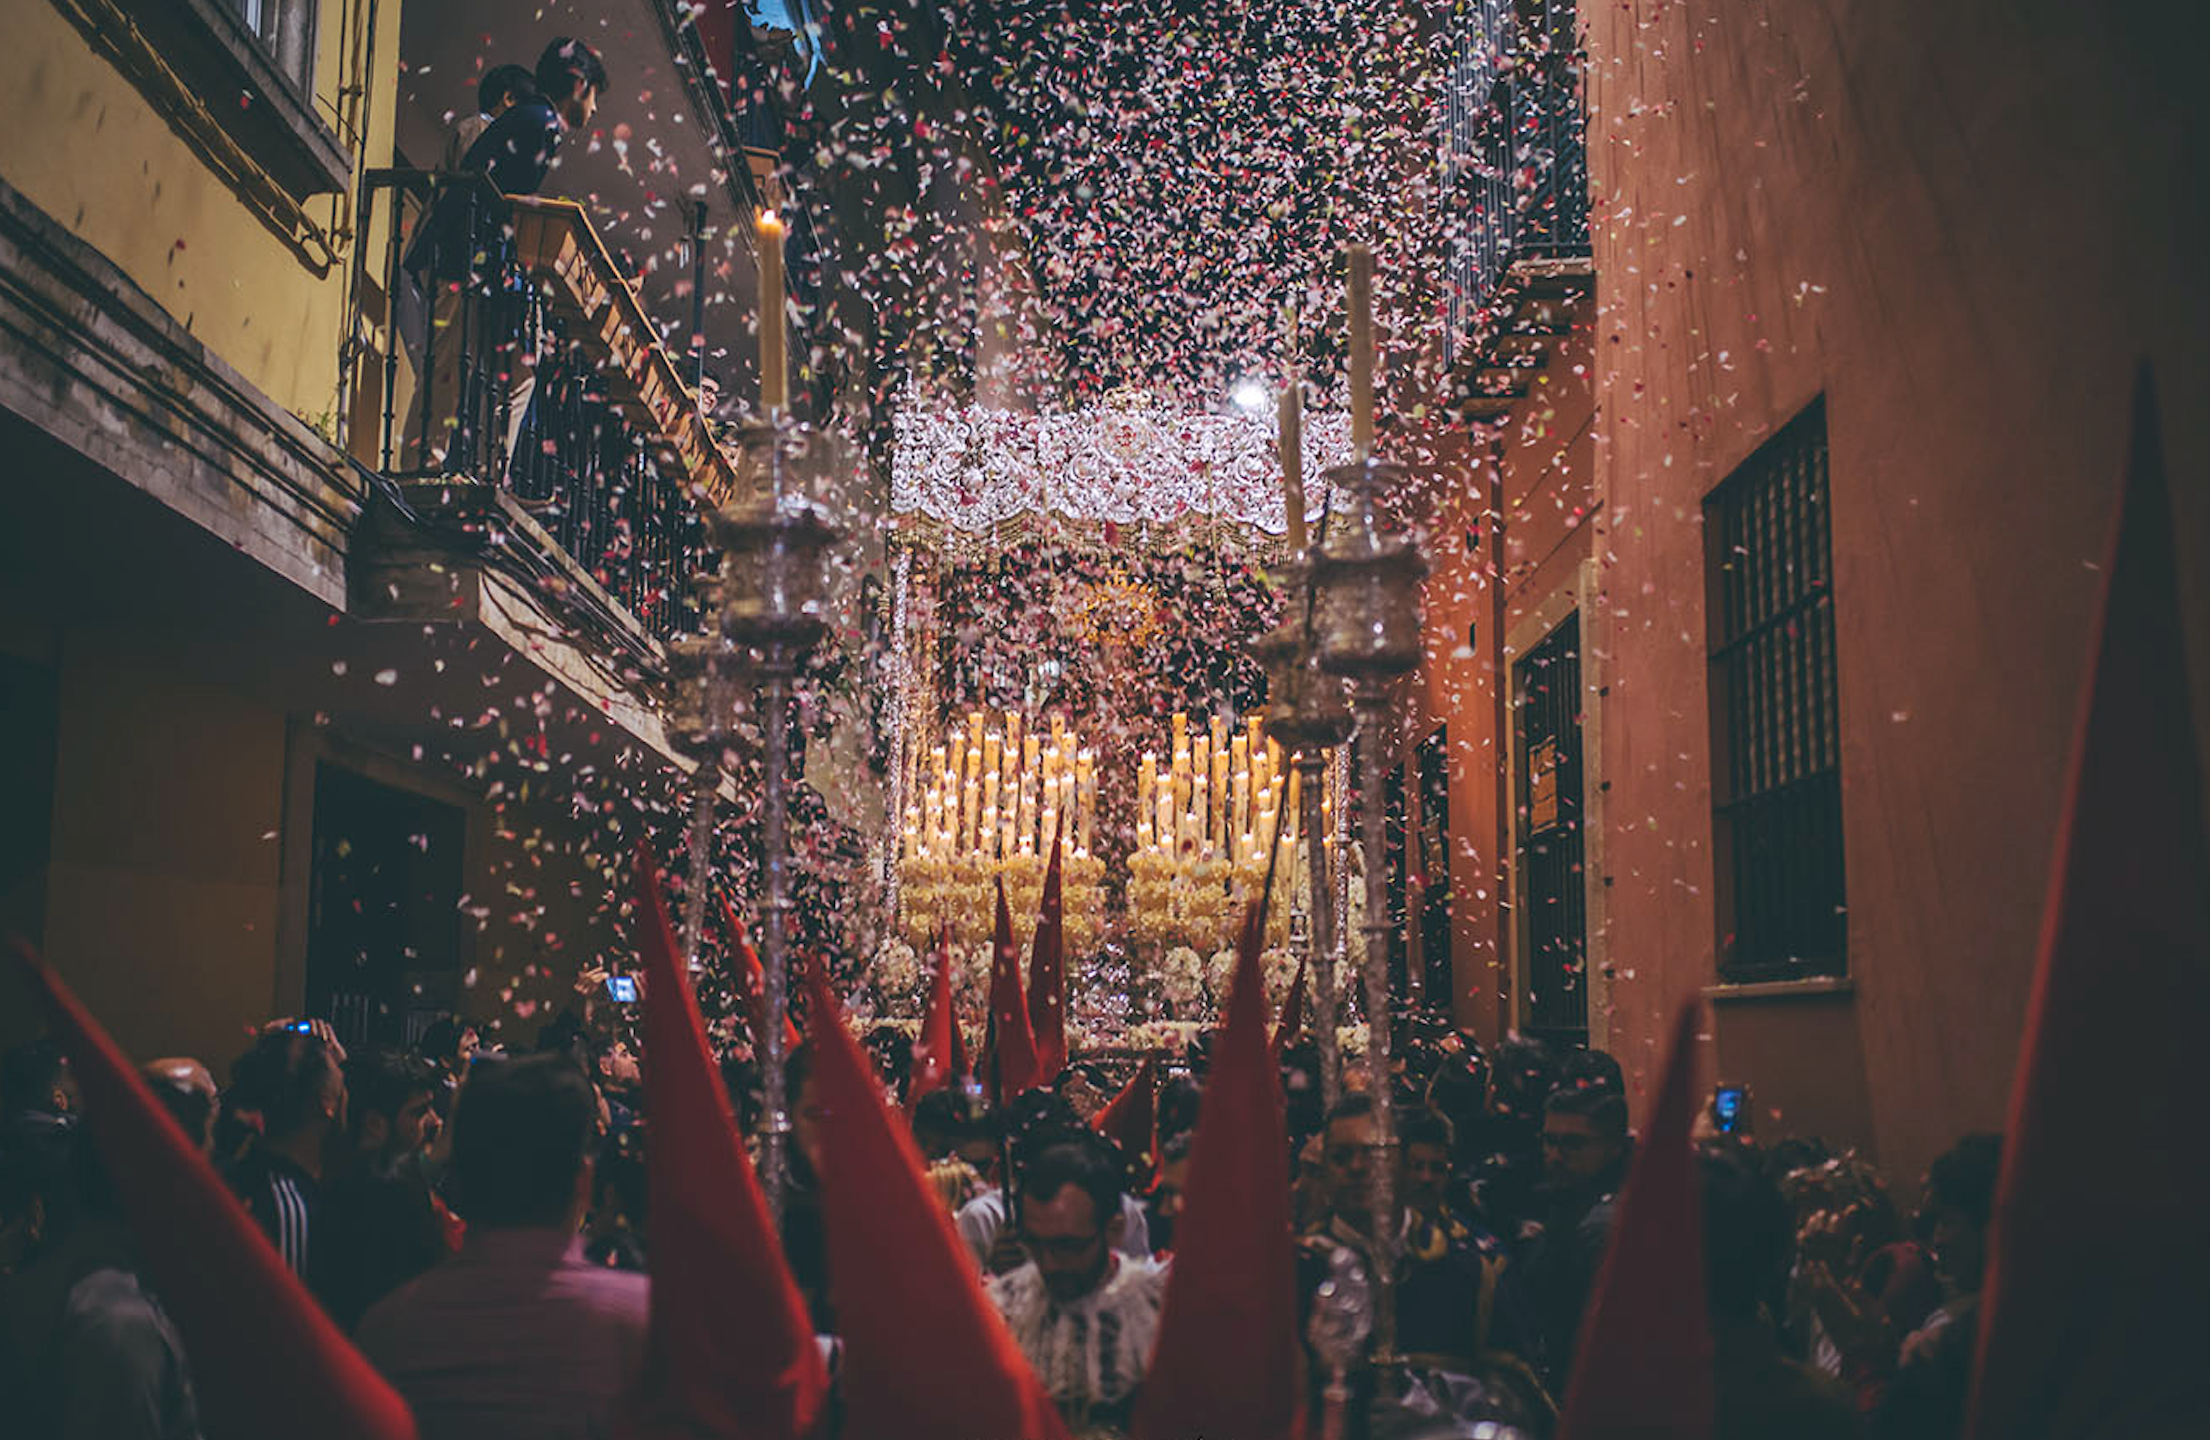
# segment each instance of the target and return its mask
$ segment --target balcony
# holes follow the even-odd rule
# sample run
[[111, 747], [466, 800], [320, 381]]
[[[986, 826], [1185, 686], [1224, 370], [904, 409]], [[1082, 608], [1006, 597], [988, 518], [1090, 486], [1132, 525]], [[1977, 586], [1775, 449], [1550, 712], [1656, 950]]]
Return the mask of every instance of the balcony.
[[1448, 103], [1445, 178], [1459, 221], [1450, 269], [1448, 330], [1452, 374], [1461, 414], [1470, 422], [1493, 423], [1503, 420], [1551, 360], [1593, 287], [1580, 49], [1572, 0], [1477, 0], [1459, 37]]
[[[447, 619], [481, 599], [481, 583], [493, 572], [592, 653], [618, 655], [625, 680], [662, 674], [658, 642], [698, 624], [688, 582], [707, 561], [701, 513], [733, 496], [737, 477], [636, 293], [579, 205], [564, 200], [501, 196], [484, 180], [417, 170], [385, 170], [369, 176], [370, 206], [396, 205], [402, 218], [380, 266], [382, 293], [396, 298], [382, 351], [377, 397], [366, 406], [374, 434], [354, 448], [371, 454], [382, 502], [372, 514], [375, 559], [353, 586], [360, 608], [385, 619]], [[451, 564], [453, 551], [480, 564]]]

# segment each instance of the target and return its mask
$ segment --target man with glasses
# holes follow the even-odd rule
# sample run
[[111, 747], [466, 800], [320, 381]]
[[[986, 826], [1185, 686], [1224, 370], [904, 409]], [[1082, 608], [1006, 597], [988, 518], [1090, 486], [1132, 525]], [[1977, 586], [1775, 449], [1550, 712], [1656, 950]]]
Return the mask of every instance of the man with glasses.
[[1119, 1248], [1127, 1224], [1121, 1208], [1121, 1165], [1103, 1140], [1073, 1132], [1042, 1147], [1021, 1167], [1014, 1228], [1029, 1262], [989, 1282], [989, 1294], [1019, 1346], [1077, 1437], [1125, 1433], [1151, 1356], [1169, 1271], [1163, 1263], [1124, 1255]]
[[1630, 1152], [1625, 1098], [1606, 1085], [1561, 1086], [1545, 1102], [1541, 1135], [1544, 1180], [1537, 1197], [1539, 1228], [1516, 1259], [1505, 1288], [1526, 1318], [1533, 1355], [1528, 1355], [1555, 1393], [1561, 1393], [1569, 1374], [1576, 1335], [1610, 1232], [1616, 1194], [1622, 1185]]
[[[1392, 1229], [1398, 1244], [1396, 1307], [1398, 1352], [1416, 1362], [1470, 1375], [1489, 1350], [1495, 1279], [1502, 1269], [1502, 1253], [1494, 1238], [1442, 1207], [1443, 1183], [1420, 1184], [1418, 1162], [1435, 1141], [1447, 1156], [1448, 1126], [1430, 1111], [1414, 1108], [1400, 1118]], [[1347, 1247], [1369, 1263], [1376, 1225], [1372, 1205], [1373, 1166], [1382, 1162], [1372, 1097], [1353, 1091], [1331, 1109], [1323, 1134], [1318, 1185], [1325, 1202], [1325, 1215], [1302, 1237], [1297, 1254], [1301, 1303], [1307, 1315], [1318, 1287], [1328, 1276], [1334, 1250]], [[1353, 1391], [1363, 1392], [1371, 1378], [1360, 1374]], [[1324, 1367], [1314, 1365], [1315, 1380], [1324, 1375]]]

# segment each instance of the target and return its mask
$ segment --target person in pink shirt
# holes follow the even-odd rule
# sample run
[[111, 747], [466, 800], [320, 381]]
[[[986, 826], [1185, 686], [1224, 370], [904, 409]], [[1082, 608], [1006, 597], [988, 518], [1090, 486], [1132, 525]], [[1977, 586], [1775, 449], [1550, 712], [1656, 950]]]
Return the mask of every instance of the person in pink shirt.
[[564, 1055], [482, 1061], [473, 1068], [456, 1104], [448, 1199], [467, 1227], [461, 1250], [370, 1308], [355, 1335], [357, 1345], [413, 1409], [423, 1440], [477, 1440], [493, 1434], [550, 1440], [606, 1434], [623, 1390], [638, 1372], [646, 1337], [649, 1284], [643, 1274], [593, 1267], [584, 1258], [578, 1233], [592, 1192], [600, 1119], [599, 1101], [588, 1078]]

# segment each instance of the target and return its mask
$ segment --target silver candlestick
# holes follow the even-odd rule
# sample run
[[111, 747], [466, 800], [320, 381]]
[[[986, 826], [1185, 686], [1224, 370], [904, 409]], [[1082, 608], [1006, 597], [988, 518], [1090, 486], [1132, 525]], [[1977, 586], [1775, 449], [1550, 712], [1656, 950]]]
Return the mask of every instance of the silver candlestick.
[[1318, 669], [1314, 657], [1309, 561], [1299, 555], [1275, 571], [1275, 579], [1289, 599], [1282, 624], [1255, 643], [1254, 650], [1268, 674], [1267, 734], [1291, 754], [1299, 776], [1299, 829], [1306, 842], [1311, 898], [1312, 950], [1320, 959], [1312, 977], [1324, 1104], [1331, 1107], [1340, 1096], [1339, 1003], [1336, 987], [1336, 914], [1322, 821], [1326, 769], [1331, 751], [1349, 737], [1353, 725], [1340, 678]]
[[1396, 1165], [1391, 1063], [1390, 922], [1387, 906], [1384, 751], [1391, 683], [1418, 666], [1422, 653], [1422, 582], [1427, 572], [1416, 531], [1388, 514], [1383, 501], [1406, 477], [1402, 467], [1368, 458], [1329, 471], [1326, 479], [1334, 503], [1314, 565], [1314, 654], [1319, 669], [1352, 681], [1356, 697], [1366, 909], [1365, 995], [1377, 1162], [1373, 1167], [1371, 1237], [1374, 1248], [1375, 1354], [1378, 1363], [1395, 1359], [1394, 1281], [1400, 1235], [1395, 1196]]
[[711, 516], [713, 539], [725, 551], [719, 628], [732, 654], [732, 668], [757, 682], [760, 694], [759, 724], [763, 746], [760, 922], [764, 1021], [759, 1042], [768, 1125], [763, 1150], [763, 1187], [772, 1212], [780, 1217], [786, 1184], [789, 1121], [783, 1018], [787, 1006], [790, 891], [788, 796], [794, 678], [803, 660], [825, 635], [826, 552], [845, 534], [827, 510], [803, 494], [804, 471], [819, 442], [810, 428], [782, 417], [740, 428], [740, 476], [750, 482], [752, 493]]

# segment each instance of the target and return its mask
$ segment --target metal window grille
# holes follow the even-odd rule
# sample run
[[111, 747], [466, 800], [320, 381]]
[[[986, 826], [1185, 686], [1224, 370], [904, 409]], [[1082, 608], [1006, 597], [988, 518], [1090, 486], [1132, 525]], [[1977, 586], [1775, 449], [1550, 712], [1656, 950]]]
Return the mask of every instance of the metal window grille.
[[1478, 331], [1513, 262], [1584, 257], [1590, 255], [1588, 182], [1582, 87], [1583, 58], [1575, 3], [1566, 0], [1468, 0], [1455, 24], [1442, 119], [1441, 183], [1453, 220], [1446, 295], [1445, 343], [1453, 357]]
[[1739, 982], [1842, 974], [1846, 966], [1846, 918], [1826, 420], [1823, 397], [1789, 422], [1714, 490], [1705, 501], [1719, 971], [1723, 979]]

